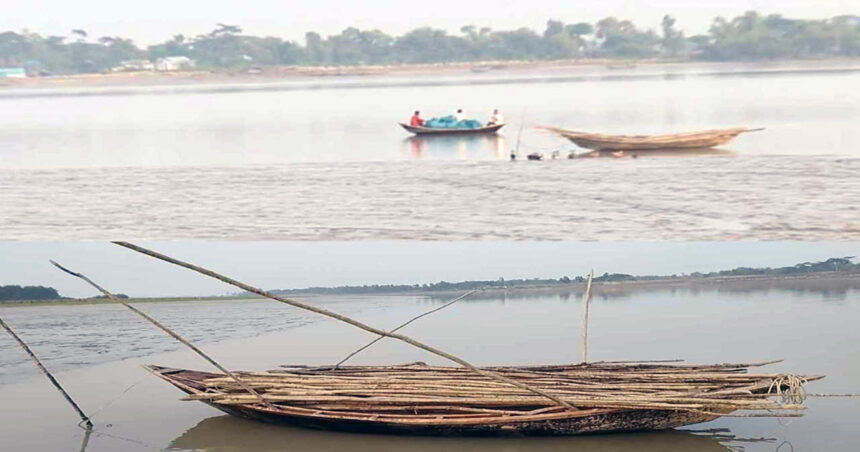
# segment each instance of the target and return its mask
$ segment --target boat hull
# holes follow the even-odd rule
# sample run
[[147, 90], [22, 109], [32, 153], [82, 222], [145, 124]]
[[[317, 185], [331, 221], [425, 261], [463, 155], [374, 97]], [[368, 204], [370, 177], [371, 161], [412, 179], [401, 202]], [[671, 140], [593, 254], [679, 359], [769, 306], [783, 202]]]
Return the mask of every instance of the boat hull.
[[413, 425], [389, 422], [335, 419], [268, 412], [264, 410], [246, 406], [227, 406], [206, 402], [211, 406], [233, 416], [273, 424], [343, 432], [431, 436], [569, 436], [585, 434], [665, 430], [714, 420], [715, 416], [665, 410], [606, 410], [586, 416], [557, 419], [470, 425]]
[[505, 124], [492, 125], [476, 129], [452, 129], [436, 128], [416, 127], [401, 123], [399, 124], [408, 132], [418, 135], [468, 135], [491, 134], [498, 132]]
[[[369, 415], [347, 417], [330, 415], [316, 410], [293, 406], [280, 406], [269, 408], [259, 405], [237, 404], [229, 405], [203, 400], [201, 401], [228, 414], [242, 418], [273, 424], [297, 426], [307, 428], [347, 432], [439, 436], [562, 436], [595, 433], [625, 432], [669, 429], [714, 420], [717, 416], [710, 414], [670, 410], [644, 409], [592, 409], [572, 411], [564, 410], [528, 416], [528, 420], [518, 420], [515, 416], [507, 417], [494, 416], [469, 420], [443, 419], [417, 422], [408, 418], [381, 420]], [[151, 372], [190, 395], [202, 393], [206, 388], [202, 381], [208, 378], [218, 377], [218, 374], [153, 366], [146, 366]]]
[[636, 136], [624, 135], [608, 135], [574, 131], [548, 127], [544, 129], [554, 132], [571, 141], [580, 147], [597, 151], [613, 151], [678, 150], [707, 149], [726, 144], [742, 133], [753, 131], [758, 129], [739, 128], [712, 130], [697, 132], [667, 135], [640, 135]]

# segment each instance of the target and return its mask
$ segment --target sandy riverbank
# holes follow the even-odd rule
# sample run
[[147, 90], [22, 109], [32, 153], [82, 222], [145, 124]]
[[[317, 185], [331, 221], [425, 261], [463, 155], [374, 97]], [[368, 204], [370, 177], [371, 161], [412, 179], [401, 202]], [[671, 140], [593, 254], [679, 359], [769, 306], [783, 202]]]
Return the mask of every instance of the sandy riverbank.
[[670, 73], [692, 71], [699, 71], [719, 73], [741, 71], [810, 71], [860, 69], [860, 59], [797, 60], [756, 62], [708, 62], [657, 60], [619, 60], [597, 59], [546, 61], [495, 61], [427, 64], [342, 66], [293, 66], [263, 67], [250, 69], [196, 70], [169, 72], [125, 72], [90, 74], [59, 75], [18, 79], [0, 79], [0, 89], [112, 87], [188, 85], [213, 84], [249, 84], [272, 83], [299, 80], [323, 80], [332, 78], [357, 77], [425, 78], [430, 77], [525, 75], [557, 76], [602, 72], [615, 75], [652, 70]]

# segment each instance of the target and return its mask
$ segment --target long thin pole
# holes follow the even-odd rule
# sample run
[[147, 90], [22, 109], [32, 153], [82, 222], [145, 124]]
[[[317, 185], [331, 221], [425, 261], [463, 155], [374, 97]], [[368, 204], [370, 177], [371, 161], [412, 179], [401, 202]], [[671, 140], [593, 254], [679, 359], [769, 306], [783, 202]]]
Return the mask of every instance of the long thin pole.
[[587, 363], [588, 333], [589, 309], [591, 298], [591, 293], [593, 274], [593, 269], [588, 276], [586, 290], [583, 296], [583, 318], [582, 341], [582, 363]]
[[0, 320], [0, 326], [8, 332], [17, 342], [21, 347], [32, 359], [40, 370], [73, 408], [87, 427], [87, 429], [91, 429], [93, 425], [91, 421], [77, 404], [55, 378], [47, 369], [38, 358], [26, 344], [1, 317]]
[[289, 305], [335, 319], [375, 334], [400, 340], [416, 347], [447, 359], [486, 377], [501, 381], [544, 397], [551, 400], [557, 404], [571, 410], [578, 410], [563, 400], [542, 390], [504, 376], [496, 372], [478, 368], [462, 359], [451, 354], [437, 349], [402, 334], [390, 333], [326, 309], [318, 307], [277, 295], [206, 269], [127, 242], [116, 241], [112, 243], [155, 258], [199, 273], [221, 281], [249, 292]]
[[520, 141], [522, 132], [524, 127], [527, 108], [524, 108], [521, 117], [521, 123], [518, 131], [516, 144], [514, 154], [518, 155], [519, 151]]
[[[421, 318], [446, 308], [478, 291], [480, 289], [474, 289], [438, 307], [423, 313], [409, 320], [389, 331], [389, 333], [393, 333], [407, 326], [413, 322]], [[379, 336], [363, 346], [355, 350], [332, 367], [336, 370], [347, 361], [359, 353], [372, 346], [376, 343], [382, 340], [385, 336]]]
[[255, 390], [245, 383], [236, 375], [222, 366], [200, 349], [184, 338], [145, 313], [123, 301], [84, 275], [73, 271], [64, 267], [55, 261], [51, 260], [50, 262], [62, 271], [85, 281], [105, 295], [109, 299], [122, 305], [151, 323], [167, 334], [188, 347], [211, 364], [231, 378], [245, 390], [259, 399], [262, 404], [271, 409], [276, 409], [271, 403], [266, 400]]
[[83, 435], [81, 446], [79, 450], [79, 452], [85, 452], [88, 446], [90, 438], [92, 431], [91, 427], [87, 426], [89, 427], [85, 429], [84, 437]]

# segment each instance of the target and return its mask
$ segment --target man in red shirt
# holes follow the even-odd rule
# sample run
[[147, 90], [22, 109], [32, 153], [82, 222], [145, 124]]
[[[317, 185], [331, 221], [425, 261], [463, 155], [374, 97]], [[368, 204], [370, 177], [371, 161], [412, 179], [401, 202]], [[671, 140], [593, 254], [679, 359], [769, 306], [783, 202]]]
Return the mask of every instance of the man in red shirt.
[[410, 120], [410, 126], [417, 127], [423, 126], [424, 125], [424, 121], [420, 116], [420, 111], [416, 110]]

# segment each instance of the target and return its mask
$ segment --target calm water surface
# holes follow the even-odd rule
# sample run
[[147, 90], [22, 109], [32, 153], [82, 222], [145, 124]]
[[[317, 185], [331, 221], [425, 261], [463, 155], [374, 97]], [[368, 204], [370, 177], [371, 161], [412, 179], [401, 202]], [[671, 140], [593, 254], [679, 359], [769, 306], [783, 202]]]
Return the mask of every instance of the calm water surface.
[[[581, 450], [622, 451], [742, 450], [765, 451], [785, 450], [787, 440], [795, 451], [854, 451], [860, 446], [856, 431], [857, 399], [809, 398], [807, 415], [800, 419], [726, 418], [678, 431], [571, 438], [477, 439], [408, 438], [328, 433], [277, 427], [230, 418], [203, 404], [178, 401], [182, 394], [139, 368], [141, 362], [206, 369], [199, 358], [158, 335], [131, 315], [108, 305], [2, 308], [2, 314], [44, 358], [48, 367], [61, 369], [60, 380], [97, 421], [96, 433], [90, 438], [87, 450], [188, 450], [221, 451], [328, 450], [438, 450], [444, 447], [469, 451]], [[598, 290], [592, 311], [590, 355], [594, 360], [683, 358], [697, 362], [748, 362], [778, 358], [786, 360], [766, 370], [828, 374], [827, 378], [806, 388], [813, 393], [860, 392], [860, 333], [853, 324], [860, 313], [860, 284], [856, 278], [845, 281], [723, 284], [716, 286], [634, 289], [608, 287]], [[408, 326], [406, 333], [479, 364], [571, 363], [579, 358], [581, 310], [578, 290], [484, 293]], [[347, 326], [308, 317], [270, 301], [214, 301], [197, 304], [177, 303], [139, 305], [181, 332], [200, 341], [211, 354], [231, 368], [265, 369], [284, 363], [329, 364], [366, 342], [371, 336]], [[74, 415], [7, 337], [0, 337], [0, 394], [5, 406], [0, 412], [0, 436], [15, 444], [10, 450], [52, 450], [78, 448], [83, 434], [74, 427]], [[377, 326], [390, 328], [445, 301], [446, 297], [403, 296], [313, 297], [308, 300], [349, 314]], [[407, 346], [385, 340], [356, 358], [355, 363], [381, 364], [422, 360], [433, 363], [439, 361]], [[73, 333], [79, 323], [89, 338], [84, 342]]]
[[[530, 127], [538, 124], [609, 133], [665, 133], [733, 126], [767, 127], [764, 132], [743, 136], [727, 147], [743, 155], [843, 155], [860, 157], [860, 130], [852, 126], [860, 114], [860, 63], [847, 65], [840, 70], [807, 72], [757, 66], [721, 66], [718, 72], [690, 66], [643, 67], [628, 71], [608, 71], [580, 74], [595, 68], [582, 68], [565, 75], [505, 73], [495, 75], [446, 77], [440, 86], [427, 86], [427, 77], [417, 79], [376, 77], [256, 86], [257, 91], [230, 91], [223, 85], [136, 88], [112, 94], [101, 87], [68, 91], [40, 91], [40, 96], [25, 96], [30, 92], [0, 91], [0, 105], [14, 112], [0, 124], [0, 154], [4, 168], [26, 168], [280, 164], [300, 162], [387, 161], [422, 159], [505, 160], [516, 141], [521, 122], [526, 124], [521, 140], [521, 150], [569, 149], [567, 142]], [[426, 117], [448, 114], [461, 107], [470, 115], [484, 120], [495, 107], [506, 113], [510, 123], [499, 137], [486, 139], [411, 139], [396, 123], [407, 119], [414, 109], [420, 109]]]
[[[418, 238], [423, 239], [511, 238], [522, 239], [775, 239], [860, 238], [860, 213], [855, 200], [860, 193], [860, 128], [854, 127], [860, 111], [860, 72], [850, 64], [838, 70], [801, 71], [757, 66], [700, 70], [693, 66], [642, 67], [629, 71], [589, 70], [581, 74], [497, 74], [449, 77], [442, 81], [377, 78], [301, 82], [235, 87], [226, 85], [0, 92], [0, 105], [15, 113], [0, 123], [0, 237], [89, 239], [120, 235], [139, 238], [306, 239]], [[722, 152], [673, 158], [599, 159], [507, 163], [509, 151], [519, 143], [521, 153], [557, 150], [566, 156], [572, 144], [531, 127], [539, 123], [607, 133], [659, 133], [745, 125], [768, 129], [739, 137]], [[480, 119], [500, 107], [511, 121], [498, 137], [412, 139], [395, 124], [418, 107], [427, 116], [446, 114], [459, 106]]]

